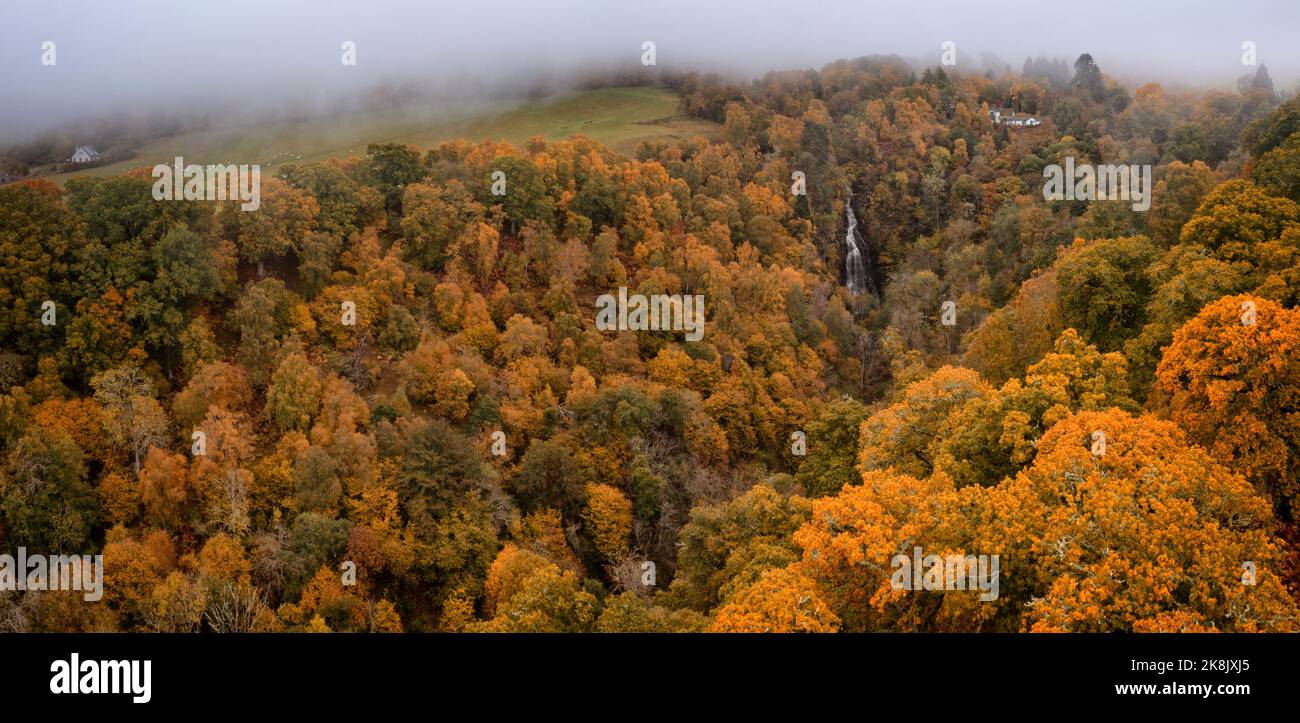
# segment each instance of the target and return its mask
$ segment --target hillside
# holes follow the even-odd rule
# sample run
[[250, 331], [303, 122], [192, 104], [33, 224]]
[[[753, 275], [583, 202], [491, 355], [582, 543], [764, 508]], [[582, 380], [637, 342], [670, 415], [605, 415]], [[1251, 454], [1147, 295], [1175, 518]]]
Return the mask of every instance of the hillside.
[[622, 154], [630, 155], [642, 141], [675, 141], [698, 135], [712, 137], [720, 130], [718, 124], [680, 114], [676, 95], [663, 88], [640, 87], [588, 90], [539, 101], [482, 103], [449, 109], [422, 106], [317, 119], [175, 135], [154, 140], [142, 147], [133, 160], [45, 177], [61, 186], [71, 177], [113, 175], [132, 168], [168, 162], [178, 155], [196, 163], [258, 163], [268, 170], [284, 162], [310, 162], [364, 155], [367, 144], [399, 143], [427, 149], [447, 140], [461, 138], [473, 141], [496, 140], [519, 144], [536, 135], [552, 142], [581, 133]]

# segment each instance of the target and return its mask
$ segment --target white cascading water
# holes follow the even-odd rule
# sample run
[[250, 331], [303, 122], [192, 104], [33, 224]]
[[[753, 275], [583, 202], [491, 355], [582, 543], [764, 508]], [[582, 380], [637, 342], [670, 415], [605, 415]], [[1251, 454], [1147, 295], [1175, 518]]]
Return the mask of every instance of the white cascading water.
[[861, 249], [865, 246], [865, 241], [858, 232], [856, 216], [851, 206], [852, 194], [848, 191], [845, 204], [847, 220], [846, 243], [847, 250], [845, 263], [846, 277], [845, 283], [849, 292], [856, 295], [869, 290], [869, 282], [866, 271], [866, 266]]

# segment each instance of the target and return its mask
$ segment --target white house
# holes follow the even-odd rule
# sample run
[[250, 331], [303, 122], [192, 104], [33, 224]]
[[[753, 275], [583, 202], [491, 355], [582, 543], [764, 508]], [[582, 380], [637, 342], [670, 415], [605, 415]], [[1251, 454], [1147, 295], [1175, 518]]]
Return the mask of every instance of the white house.
[[989, 114], [994, 125], [1005, 125], [1009, 127], [1036, 127], [1041, 125], [1041, 121], [1032, 116], [1023, 116], [1017, 117], [1013, 109], [990, 109]]
[[101, 156], [92, 146], [78, 146], [73, 154], [67, 161], [74, 163], [86, 163], [100, 160]]

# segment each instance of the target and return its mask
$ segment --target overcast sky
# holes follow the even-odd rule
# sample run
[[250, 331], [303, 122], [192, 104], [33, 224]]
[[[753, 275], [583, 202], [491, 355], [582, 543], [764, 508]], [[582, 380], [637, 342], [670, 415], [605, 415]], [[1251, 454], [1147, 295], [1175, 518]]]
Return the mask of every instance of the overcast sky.
[[[466, 2], [393, 0], [0, 0], [0, 140], [10, 140], [65, 120], [124, 109], [181, 111], [220, 99], [231, 108], [272, 107], [290, 98], [343, 96], [374, 84], [415, 78], [434, 86], [452, 79], [495, 84], [534, 74], [563, 77], [575, 68], [639, 61], [643, 40], [656, 42], [659, 66], [717, 68], [750, 78], [772, 69], [816, 67], [835, 59], [879, 53], [938, 60], [942, 41], [957, 43], [959, 67], [977, 62], [982, 52], [994, 52], [1018, 71], [1028, 55], [1074, 59], [1081, 52], [1091, 52], [1105, 72], [1129, 81], [1228, 87], [1248, 69], [1241, 62], [1242, 42], [1253, 40], [1278, 89], [1294, 90], [1300, 73], [1300, 0], [985, 0], [958, 2], [951, 0], [637, 0], [481, 0]], [[347, 39], [357, 44], [357, 66], [342, 66], [340, 44]], [[41, 66], [41, 44], [55, 41], [57, 65]]]

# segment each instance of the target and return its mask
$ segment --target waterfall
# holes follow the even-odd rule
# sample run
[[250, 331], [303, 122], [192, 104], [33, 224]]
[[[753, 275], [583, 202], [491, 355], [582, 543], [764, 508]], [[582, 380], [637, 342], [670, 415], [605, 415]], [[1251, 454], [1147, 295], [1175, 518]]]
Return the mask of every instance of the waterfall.
[[852, 198], [852, 192], [846, 190], [845, 211], [847, 219], [846, 244], [847, 249], [845, 263], [845, 284], [851, 294], [860, 294], [871, 289], [872, 284], [867, 274], [867, 262], [862, 251], [865, 246], [865, 241], [857, 229], [857, 220], [851, 204]]

